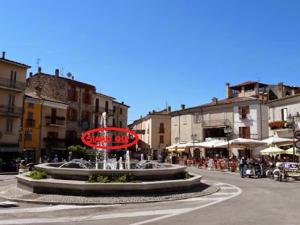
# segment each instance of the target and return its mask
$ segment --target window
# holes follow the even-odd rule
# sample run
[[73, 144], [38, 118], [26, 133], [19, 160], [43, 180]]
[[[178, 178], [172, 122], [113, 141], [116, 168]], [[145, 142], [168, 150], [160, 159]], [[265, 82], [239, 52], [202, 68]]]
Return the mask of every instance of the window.
[[98, 128], [99, 124], [98, 123], [98, 116], [96, 114], [94, 124], [95, 124], [95, 128]]
[[25, 130], [25, 134], [24, 137], [26, 141], [31, 141], [32, 139], [32, 131], [30, 130], [26, 131]]
[[15, 87], [16, 81], [17, 72], [15, 71], [11, 71], [10, 82], [10, 87]]
[[76, 88], [75, 87], [71, 87], [68, 92], [68, 100], [73, 101], [77, 101], [77, 96], [78, 98]]
[[158, 140], [160, 140], [160, 144], [164, 144], [164, 135], [160, 135], [160, 139]]
[[11, 119], [7, 119], [6, 124], [6, 132], [8, 133], [12, 133], [13, 131], [13, 120]]
[[250, 136], [250, 127], [239, 127], [239, 137], [242, 138], [248, 138], [249, 140]]
[[89, 121], [90, 119], [90, 112], [88, 111], [82, 111], [82, 120]]
[[201, 114], [199, 113], [195, 113], [194, 116], [194, 123], [201, 123]]
[[238, 110], [239, 110], [240, 119], [246, 119], [248, 114], [249, 114], [250, 111], [249, 106], [240, 106]]
[[72, 121], [76, 121], [77, 119], [77, 110], [75, 109], [69, 108], [68, 111], [68, 120]]
[[121, 107], [120, 109], [120, 115], [124, 114], [123, 113], [123, 109]]
[[33, 112], [28, 112], [27, 117], [26, 123], [26, 127], [32, 127], [30, 128], [34, 127]]
[[281, 111], [281, 120], [283, 121], [287, 121], [287, 116], [288, 118], [287, 112], [287, 108], [282, 108]]
[[15, 96], [13, 95], [9, 95], [9, 103], [7, 103], [11, 106], [14, 106], [15, 104]]
[[30, 103], [30, 102], [27, 104], [28, 108], [34, 108], [34, 103]]
[[121, 127], [122, 129], [123, 125], [121, 120], [119, 123], [119, 127]]
[[105, 112], [108, 113], [109, 102], [107, 101], [105, 101]]
[[116, 106], [113, 106], [113, 113], [117, 112], [116, 111]]
[[113, 127], [117, 126], [116, 125], [115, 118], [113, 118]]
[[88, 91], [85, 91], [83, 94], [82, 99], [83, 97], [83, 103], [87, 104], [91, 104], [91, 96]]
[[95, 106], [95, 111], [96, 113], [99, 112], [99, 99], [96, 99]]
[[165, 132], [164, 127], [164, 123], [160, 123], [159, 129], [159, 133], [164, 133]]

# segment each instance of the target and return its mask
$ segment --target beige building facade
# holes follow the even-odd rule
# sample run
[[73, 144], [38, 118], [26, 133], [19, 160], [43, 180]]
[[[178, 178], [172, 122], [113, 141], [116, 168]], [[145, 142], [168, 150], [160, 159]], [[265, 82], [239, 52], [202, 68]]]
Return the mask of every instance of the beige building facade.
[[138, 145], [139, 150], [140, 150], [149, 156], [152, 155], [156, 159], [160, 153], [162, 151], [171, 144], [171, 117], [170, 113], [172, 108], [168, 107], [170, 108], [158, 112], [154, 111], [150, 112], [147, 116], [141, 118], [133, 122], [130, 126], [130, 128], [138, 133], [140, 139]]
[[0, 158], [5, 159], [7, 155], [17, 154], [19, 150], [19, 139], [21, 123], [21, 119], [23, 110], [23, 103], [24, 91], [26, 87], [26, 74], [30, 66], [17, 62], [10, 60], [6, 58], [5, 52], [3, 52], [0, 61]]

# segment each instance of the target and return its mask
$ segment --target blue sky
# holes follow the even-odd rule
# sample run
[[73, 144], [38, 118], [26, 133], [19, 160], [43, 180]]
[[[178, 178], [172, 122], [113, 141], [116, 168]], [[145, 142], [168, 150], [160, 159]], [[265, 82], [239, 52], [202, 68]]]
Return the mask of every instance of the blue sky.
[[209, 0], [205, 1], [197, 0], [130, 0], [108, 1], [45, 0], [9, 1], [0, 0], [0, 51], [6, 51], [9, 58], [30, 64], [34, 73], [37, 67], [37, 59], [40, 58], [40, 64], [45, 72], [54, 73], [55, 68], [63, 68], [63, 73], [71, 72], [77, 80], [94, 84], [98, 90], [130, 105], [129, 122], [153, 109], [163, 109], [167, 102], [175, 110], [183, 103], [188, 107], [210, 101], [213, 96], [220, 98], [225, 97], [225, 82], [234, 84], [248, 80], [258, 80], [262, 82], [275, 83], [282, 81], [287, 84], [300, 85], [300, 1], [294, 0], [285, 1], [269, 0], [246, 1], [236, 0]]

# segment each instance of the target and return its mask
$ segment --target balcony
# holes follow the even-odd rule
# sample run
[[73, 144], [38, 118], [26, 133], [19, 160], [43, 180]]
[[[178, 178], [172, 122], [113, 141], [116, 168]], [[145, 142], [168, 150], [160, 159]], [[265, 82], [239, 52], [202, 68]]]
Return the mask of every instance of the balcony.
[[46, 119], [46, 124], [49, 126], [65, 126], [65, 117], [57, 117], [47, 116], [45, 117]]
[[11, 105], [0, 105], [0, 115], [11, 117], [19, 117], [21, 116], [23, 111], [22, 107], [19, 107]]
[[222, 119], [218, 120], [205, 120], [202, 122], [202, 126], [205, 127], [220, 127], [231, 126], [231, 124], [230, 120], [226, 119]]
[[24, 82], [9, 80], [11, 79], [0, 78], [0, 88], [4, 89], [11, 90], [19, 92], [23, 92], [24, 91], [26, 87], [26, 83]]

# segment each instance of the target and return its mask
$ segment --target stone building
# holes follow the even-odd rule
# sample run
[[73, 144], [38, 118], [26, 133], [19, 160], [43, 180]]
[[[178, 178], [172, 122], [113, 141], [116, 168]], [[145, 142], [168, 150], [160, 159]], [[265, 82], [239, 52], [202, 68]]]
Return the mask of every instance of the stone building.
[[68, 147], [68, 145], [77, 144], [81, 143], [80, 137], [83, 132], [91, 128], [93, 123], [92, 119], [93, 111], [94, 107], [92, 102], [94, 93], [96, 92], [96, 88], [92, 85], [64, 77], [60, 76], [58, 68], [53, 75], [44, 73], [42, 71], [40, 67], [38, 72], [27, 79], [27, 87], [31, 89], [40, 89], [42, 95], [58, 100], [68, 105], [66, 120], [66, 143]]
[[24, 91], [26, 87], [26, 72], [31, 67], [22, 63], [10, 60], [6, 58], [5, 52], [3, 52], [0, 61], [0, 159], [8, 162], [12, 159], [18, 157], [19, 147], [19, 137], [21, 122]]

